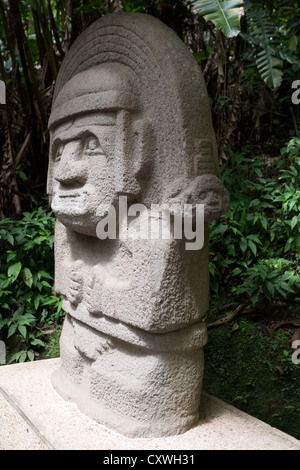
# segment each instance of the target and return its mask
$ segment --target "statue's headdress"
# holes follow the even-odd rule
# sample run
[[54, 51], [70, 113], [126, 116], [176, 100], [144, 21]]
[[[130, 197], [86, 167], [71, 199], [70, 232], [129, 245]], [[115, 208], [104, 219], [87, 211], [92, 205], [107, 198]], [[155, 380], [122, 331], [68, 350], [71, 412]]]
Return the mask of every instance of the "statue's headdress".
[[[165, 182], [165, 192], [153, 186], [144, 191], [143, 201], [159, 202], [166, 199], [166, 194], [177, 193], [183, 190], [199, 176], [209, 174], [216, 175], [218, 171], [218, 157], [208, 97], [203, 77], [198, 64], [186, 45], [182, 42], [172, 30], [150, 15], [130, 13], [118, 13], [102, 17], [86, 29], [73, 44], [63, 62], [58, 75], [49, 124], [50, 130], [68, 116], [76, 116], [101, 110], [116, 110], [120, 115], [118, 122], [119, 134], [116, 151], [124, 160], [124, 175], [128, 169], [135, 174], [120, 182], [117, 191], [125, 193], [138, 192], [140, 185], [137, 181], [151, 173], [154, 181], [161, 180], [162, 174]], [[136, 111], [136, 121], [131, 129], [131, 144], [125, 149], [123, 132], [129, 132], [128, 114]], [[114, 70], [119, 73], [119, 81], [114, 78]], [[108, 82], [111, 73], [111, 88], [102, 81]]]

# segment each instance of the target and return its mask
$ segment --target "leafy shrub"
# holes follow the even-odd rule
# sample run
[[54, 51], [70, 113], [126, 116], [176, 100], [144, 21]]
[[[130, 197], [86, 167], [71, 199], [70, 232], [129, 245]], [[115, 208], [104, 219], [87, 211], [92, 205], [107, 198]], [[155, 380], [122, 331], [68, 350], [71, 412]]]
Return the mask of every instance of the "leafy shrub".
[[235, 294], [249, 297], [253, 305], [262, 300], [273, 300], [277, 298], [285, 298], [299, 286], [299, 278], [300, 218], [299, 214], [300, 204], [300, 139], [294, 138], [281, 151], [281, 158], [267, 162], [260, 156], [248, 157], [242, 154], [229, 152], [231, 159], [230, 165], [222, 169], [221, 177], [231, 196], [231, 207], [227, 214], [211, 224], [210, 241], [211, 258], [210, 263], [211, 287], [214, 293], [229, 285]]
[[45, 345], [44, 325], [58, 321], [63, 314], [61, 309], [62, 299], [57, 297], [53, 289], [53, 281], [54, 261], [53, 252], [55, 220], [51, 213], [45, 211], [41, 207], [31, 213], [25, 212], [21, 220], [3, 219], [0, 223], [0, 239], [1, 243], [0, 260], [0, 338], [9, 344], [14, 352], [9, 362], [18, 361], [33, 360], [38, 348]]

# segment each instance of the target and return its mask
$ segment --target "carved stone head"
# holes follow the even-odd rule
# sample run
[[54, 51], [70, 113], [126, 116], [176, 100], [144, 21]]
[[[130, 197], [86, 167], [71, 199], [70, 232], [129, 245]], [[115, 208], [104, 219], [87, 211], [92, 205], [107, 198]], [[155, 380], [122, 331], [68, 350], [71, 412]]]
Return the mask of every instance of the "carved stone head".
[[62, 65], [57, 83], [49, 125], [51, 136], [51, 145], [48, 187], [53, 211], [62, 223], [75, 231], [95, 236], [97, 224], [106, 213], [109, 206], [115, 204], [119, 195], [126, 195], [129, 201], [139, 201], [146, 205], [176, 202], [206, 203], [206, 221], [215, 218], [228, 209], [228, 196], [216, 176], [218, 168], [216, 144], [210, 115], [209, 102], [201, 73], [192, 55], [187, 61], [186, 46], [174, 35], [174, 42], [169, 29], [162, 24], [158, 35], [152, 36], [157, 20], [147, 15], [121, 14], [101, 18], [102, 27], [90, 26], [88, 36], [84, 31]]
[[126, 117], [129, 112], [137, 111], [138, 105], [138, 85], [134, 83], [134, 77], [130, 69], [120, 64], [112, 63], [105, 63], [81, 72], [72, 77], [64, 86], [57, 97], [50, 121], [51, 137], [51, 150], [49, 191], [52, 196], [52, 208], [59, 220], [68, 227], [76, 231], [90, 235], [95, 235], [95, 229], [98, 222], [105, 214], [111, 204], [115, 204], [121, 175], [125, 170], [120, 167], [124, 157], [119, 155], [120, 151], [118, 147], [126, 138], [125, 134]]

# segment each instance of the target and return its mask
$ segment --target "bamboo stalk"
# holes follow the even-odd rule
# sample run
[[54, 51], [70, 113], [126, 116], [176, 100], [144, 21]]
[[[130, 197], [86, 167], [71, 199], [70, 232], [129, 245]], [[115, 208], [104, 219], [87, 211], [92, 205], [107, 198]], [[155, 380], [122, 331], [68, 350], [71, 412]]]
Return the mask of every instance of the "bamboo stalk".
[[51, 28], [52, 29], [55, 40], [56, 45], [61, 57], [62, 60], [64, 56], [64, 52], [62, 48], [59, 36], [57, 31], [57, 27], [55, 21], [51, 5], [50, 0], [47, 0], [48, 10]]
[[[4, 178], [11, 181], [7, 186], [9, 191], [13, 193], [12, 202], [15, 208], [16, 214], [22, 214], [22, 209], [20, 199], [18, 192], [17, 178], [15, 173], [13, 156], [12, 151], [12, 143], [9, 123], [9, 119], [8, 115], [7, 106], [5, 106], [2, 113], [3, 117], [4, 131], [6, 139], [6, 153], [5, 151], [6, 157], [6, 162], [8, 170], [5, 175], [1, 175], [6, 177]], [[5, 164], [1, 166], [5, 169]], [[2, 182], [2, 185], [8, 184]]]
[[33, 92], [30, 81], [24, 48], [23, 47], [22, 35], [20, 29], [20, 25], [18, 11], [19, 13], [18, 2], [15, 0], [9, 0], [10, 10], [9, 14], [10, 26], [11, 29], [14, 33], [17, 41], [19, 53], [23, 70], [25, 82], [27, 93], [27, 101], [29, 104], [30, 110], [30, 114], [27, 115], [31, 127], [33, 123], [33, 117], [35, 113], [34, 108], [32, 97], [33, 96]]
[[47, 122], [44, 110], [40, 98], [37, 81], [36, 74], [33, 61], [24, 29], [18, 3], [17, 0], [10, 0], [14, 8], [16, 21], [17, 21], [17, 29], [19, 38], [18, 43], [19, 45], [19, 39], [22, 42], [27, 59], [30, 74], [32, 83], [33, 84], [34, 94], [37, 101], [43, 127], [45, 130], [47, 126]]
[[44, 2], [39, 3], [37, 0], [35, 0], [35, 6], [38, 18], [42, 29], [45, 47], [49, 60], [49, 62], [54, 80], [56, 79], [58, 71], [57, 60], [55, 54], [53, 50], [52, 40], [49, 31], [49, 26], [47, 21], [47, 12], [44, 7]]
[[39, 54], [41, 67], [43, 65], [46, 54], [45, 46], [43, 36], [41, 32], [40, 25], [36, 11], [32, 6], [31, 11], [33, 19], [37, 43]]

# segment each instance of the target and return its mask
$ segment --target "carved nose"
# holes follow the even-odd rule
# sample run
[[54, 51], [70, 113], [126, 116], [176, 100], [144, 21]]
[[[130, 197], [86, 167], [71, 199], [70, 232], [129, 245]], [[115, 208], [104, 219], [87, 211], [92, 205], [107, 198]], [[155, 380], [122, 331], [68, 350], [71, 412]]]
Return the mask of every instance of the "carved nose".
[[86, 166], [84, 161], [77, 161], [78, 155], [78, 146], [75, 142], [71, 142], [65, 146], [58, 164], [55, 171], [54, 178], [60, 183], [64, 185], [68, 185], [76, 183], [81, 185], [86, 182]]
[[221, 202], [221, 200], [220, 196], [217, 192], [213, 191], [212, 194], [212, 196], [209, 202], [210, 205], [213, 206], [219, 206]]
[[84, 170], [83, 165], [75, 164], [71, 164], [70, 162], [63, 165], [60, 163], [59, 167], [56, 172], [54, 176], [57, 181], [62, 184], [67, 185], [73, 184], [75, 183], [80, 184], [84, 184], [86, 181], [86, 175]]

